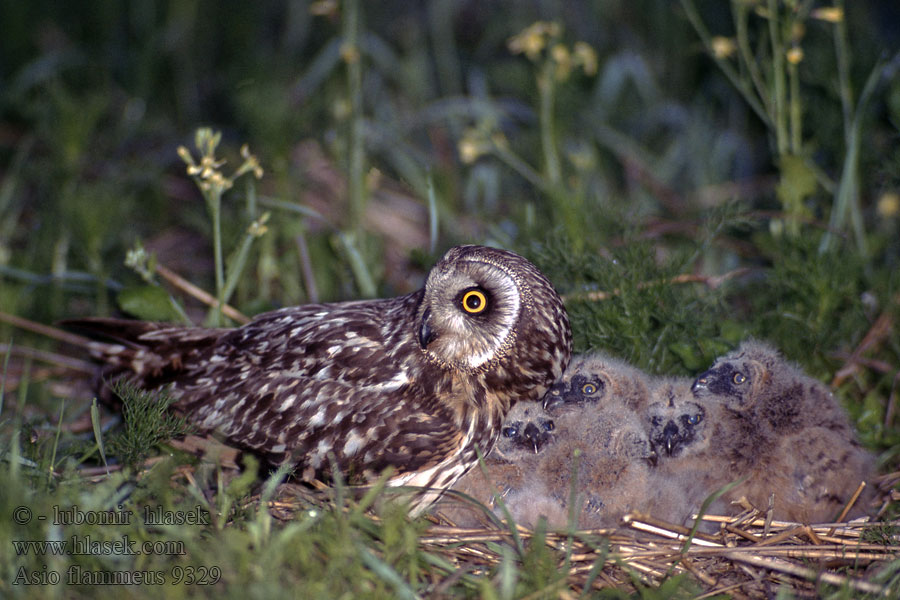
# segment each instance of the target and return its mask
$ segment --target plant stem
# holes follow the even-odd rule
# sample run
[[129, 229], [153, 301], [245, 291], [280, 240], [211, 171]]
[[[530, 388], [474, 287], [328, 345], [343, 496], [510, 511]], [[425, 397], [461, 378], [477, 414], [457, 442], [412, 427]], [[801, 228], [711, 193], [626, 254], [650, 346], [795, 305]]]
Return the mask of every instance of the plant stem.
[[712, 50], [712, 38], [704, 24], [691, 0], [681, 0], [681, 4], [689, 21], [702, 41], [707, 52], [713, 59], [729, 80], [742, 95], [746, 101], [761, 120], [768, 126], [772, 126], [772, 118], [755, 94], [753, 89], [726, 59], [718, 57]]
[[[849, 46], [847, 41], [846, 22], [844, 17], [835, 24], [834, 37], [839, 86], [838, 90], [841, 102], [844, 124], [845, 144], [849, 144], [851, 133], [853, 117], [852, 92], [849, 79], [850, 65]], [[835, 7], [844, 10], [843, 0], [835, 0]]]
[[778, 0], [768, 0], [768, 20], [772, 58], [775, 114], [774, 118], [777, 152], [780, 157], [788, 153], [788, 143], [784, 62], [785, 58], [785, 51], [779, 30], [778, 7]]
[[361, 240], [362, 226], [366, 204], [366, 195], [364, 173], [364, 159], [362, 83], [362, 75], [361, 56], [359, 48], [359, 0], [348, 0], [345, 4], [343, 29], [344, 45], [342, 53], [347, 64], [347, 84], [351, 110], [348, 143], [349, 158], [348, 163], [348, 171], [350, 202], [350, 229], [357, 241]]
[[217, 327], [221, 327], [221, 307], [223, 303], [224, 285], [224, 266], [221, 235], [221, 192], [214, 188], [208, 192], [207, 199], [208, 207], [212, 218], [213, 224], [214, 261], [216, 292], [216, 297], [218, 301], [210, 316], [212, 326]]
[[841, 178], [835, 193], [829, 229], [823, 237], [819, 247], [820, 253], [830, 249], [834, 238], [831, 232], [842, 229], [848, 214], [850, 218], [858, 249], [863, 256], [867, 255], [867, 246], [862, 216], [858, 200], [858, 162], [863, 117], [880, 82], [893, 77], [900, 66], [900, 51], [889, 61], [880, 61], [873, 69], [866, 81], [852, 116], [849, 129], [846, 154], [842, 168]]
[[797, 156], [801, 155], [802, 145], [802, 110], [800, 88], [798, 72], [798, 67], [795, 63], [788, 62], [787, 68], [790, 86], [790, 153]]
[[765, 81], [759, 68], [757, 61], [750, 48], [748, 29], [747, 25], [749, 12], [749, 4], [741, 0], [732, 0], [732, 9], [736, 34], [736, 38], [740, 59], [746, 67], [749, 74], [758, 98], [762, 101], [762, 105], [767, 114], [772, 114], [771, 102]]
[[541, 139], [547, 179], [554, 188], [558, 185], [561, 177], [561, 169], [559, 155], [557, 150], [554, 123], [555, 89], [554, 74], [554, 63], [551, 58], [547, 58], [537, 78], [537, 85], [539, 90]]

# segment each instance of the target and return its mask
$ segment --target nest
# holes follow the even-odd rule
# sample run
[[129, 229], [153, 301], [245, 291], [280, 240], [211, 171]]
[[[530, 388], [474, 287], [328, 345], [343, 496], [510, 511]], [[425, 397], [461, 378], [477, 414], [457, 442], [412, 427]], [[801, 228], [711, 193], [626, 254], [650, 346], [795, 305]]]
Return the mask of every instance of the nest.
[[[570, 564], [568, 586], [578, 594], [588, 588], [634, 588], [636, 580], [653, 587], [675, 574], [689, 572], [704, 589], [703, 597], [724, 593], [737, 597], [771, 597], [780, 586], [788, 585], [797, 596], [817, 597], [817, 584], [824, 583], [870, 594], [888, 595], [887, 587], [870, 581], [867, 575], [872, 567], [899, 558], [895, 550], [883, 544], [866, 542], [866, 531], [894, 531], [900, 522], [888, 523], [855, 522], [811, 525], [767, 520], [754, 512], [733, 517], [706, 515], [701, 519], [721, 526], [717, 535], [691, 535], [686, 528], [656, 520], [646, 515], [630, 514], [624, 518], [625, 527], [613, 530], [587, 530], [570, 533], [545, 533], [544, 542], [564, 555]], [[423, 545], [450, 558], [462, 567], [493, 567], [500, 563], [501, 557], [489, 544], [513, 543], [512, 531], [490, 530], [466, 530], [435, 525], [420, 541]], [[534, 532], [519, 527], [515, 533], [524, 541], [532, 540]]]
[[[491, 574], [510, 554], [527, 550], [531, 544], [544, 544], [559, 556], [559, 569], [569, 576], [553, 585], [560, 599], [607, 587], [634, 592], [643, 587], [657, 587], [674, 575], [687, 574], [701, 590], [699, 599], [725, 594], [735, 598], [772, 598], [785, 587], [796, 597], [819, 598], [822, 594], [822, 584], [878, 597], [895, 597], [898, 586], [883, 582], [879, 572], [890, 563], [900, 559], [900, 521], [874, 521], [866, 517], [847, 522], [808, 524], [774, 520], [771, 509], [762, 512], [743, 501], [744, 510], [739, 515], [695, 515], [695, 526], [691, 529], [638, 513], [626, 514], [618, 528], [563, 531], [541, 531], [499, 522], [479, 528], [460, 528], [447, 523], [439, 514], [429, 517], [433, 523], [418, 540], [423, 551], [439, 555], [458, 569], [432, 587], [433, 595], [445, 594], [463, 573], [478, 576]], [[311, 491], [295, 484], [282, 484], [278, 500], [267, 503], [272, 516], [285, 521], [295, 518], [297, 512], [313, 503], [322, 505], [332, 493], [323, 488]], [[881, 488], [900, 480], [900, 472], [881, 477]], [[885, 504], [898, 500], [896, 492], [886, 492]]]

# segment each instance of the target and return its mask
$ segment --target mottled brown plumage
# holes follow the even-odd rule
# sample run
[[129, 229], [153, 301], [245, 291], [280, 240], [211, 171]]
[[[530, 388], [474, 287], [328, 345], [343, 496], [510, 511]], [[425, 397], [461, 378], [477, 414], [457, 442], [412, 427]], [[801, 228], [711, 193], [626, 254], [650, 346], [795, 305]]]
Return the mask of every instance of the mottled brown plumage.
[[[505, 414], [516, 401], [537, 400], [563, 371], [570, 357], [571, 335], [563, 303], [544, 276], [527, 260], [511, 252], [478, 246], [461, 246], [450, 249], [429, 273], [423, 290], [395, 298], [300, 306], [265, 313], [237, 329], [205, 329], [107, 319], [83, 319], [68, 324], [118, 339], [122, 344], [96, 344], [91, 352], [105, 364], [105, 378], [124, 377], [149, 390], [168, 386], [177, 408], [202, 430], [219, 432], [231, 443], [260, 454], [275, 464], [290, 463], [303, 479], [327, 478], [332, 462], [354, 481], [368, 481], [388, 466], [396, 470], [390, 483], [444, 490], [476, 462], [475, 445], [487, 452], [493, 447]], [[423, 507], [439, 495], [422, 495], [415, 506]]]
[[[652, 472], [644, 511], [659, 519], [687, 525], [692, 514], [698, 512], [704, 500], [719, 488], [739, 477], [734, 471], [746, 462], [733, 457], [729, 447], [740, 441], [740, 437], [735, 437], [736, 421], [734, 416], [717, 403], [706, 404], [694, 398], [691, 389], [692, 379], [662, 377], [654, 379], [644, 420], [651, 444], [657, 455], [657, 463]], [[713, 512], [728, 512], [729, 507], [723, 502], [714, 505]]]

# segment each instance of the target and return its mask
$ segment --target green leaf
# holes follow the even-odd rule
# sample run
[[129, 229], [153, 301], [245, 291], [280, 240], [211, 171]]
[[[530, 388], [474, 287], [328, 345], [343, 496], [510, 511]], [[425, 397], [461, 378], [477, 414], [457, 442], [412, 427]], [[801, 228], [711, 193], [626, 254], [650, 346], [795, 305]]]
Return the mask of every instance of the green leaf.
[[109, 473], [108, 465], [102, 436], [100, 415], [97, 403], [97, 398], [94, 398], [91, 405], [90, 414], [93, 431], [95, 438], [101, 457], [103, 463], [107, 471], [107, 476]]
[[805, 199], [815, 193], [818, 185], [815, 174], [811, 168], [807, 165], [802, 157], [791, 155], [783, 155], [780, 160], [781, 177], [776, 188], [776, 194], [788, 216], [793, 219], [810, 216], [810, 212], [804, 205]]
[[173, 298], [162, 287], [151, 285], [140, 285], [125, 288], [118, 294], [117, 301], [121, 310], [140, 319], [154, 321], [181, 322], [190, 323], [183, 310]]

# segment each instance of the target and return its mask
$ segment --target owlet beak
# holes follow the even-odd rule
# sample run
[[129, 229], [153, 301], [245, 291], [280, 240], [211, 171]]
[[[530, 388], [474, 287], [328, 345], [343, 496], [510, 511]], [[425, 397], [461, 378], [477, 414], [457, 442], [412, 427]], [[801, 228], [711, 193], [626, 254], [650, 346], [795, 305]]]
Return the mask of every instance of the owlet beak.
[[710, 376], [711, 370], [703, 373], [696, 379], [692, 385], [692, 392], [696, 394], [699, 390], [704, 389], [708, 389], [710, 381]]
[[676, 450], [681, 441], [680, 433], [678, 427], [670, 421], [663, 430], [663, 437], [665, 444], [665, 448], [667, 455], [672, 456]]

